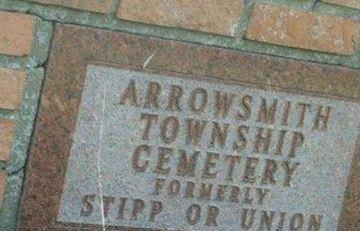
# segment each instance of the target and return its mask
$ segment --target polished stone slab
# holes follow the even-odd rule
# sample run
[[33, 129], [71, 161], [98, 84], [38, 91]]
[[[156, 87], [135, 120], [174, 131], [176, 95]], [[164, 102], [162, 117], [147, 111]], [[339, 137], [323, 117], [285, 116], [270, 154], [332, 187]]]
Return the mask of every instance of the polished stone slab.
[[20, 219], [19, 230], [35, 229], [58, 230], [82, 229], [87, 230], [138, 230], [142, 229], [167, 230], [356, 230], [359, 224], [355, 219], [359, 214], [360, 208], [356, 199], [359, 194], [359, 169], [354, 167], [359, 163], [358, 135], [360, 106], [357, 82], [360, 76], [358, 70], [309, 63], [177, 42], [72, 26], [57, 25], [38, 117], [31, 149]]
[[[335, 230], [342, 206], [342, 200], [359, 130], [352, 125], [360, 113], [360, 106], [354, 103], [286, 93], [272, 90], [262, 90], [245, 86], [177, 78], [109, 67], [89, 65], [68, 165], [65, 183], [57, 221], [68, 223], [102, 224], [102, 205], [106, 209], [105, 222], [110, 225], [147, 228], [187, 230], [194, 228], [204, 230], [237, 230], [246, 224], [242, 223], [243, 212], [250, 208], [256, 210], [251, 230], [264, 226], [261, 221], [264, 211], [273, 217], [272, 228], [278, 228], [281, 221], [285, 230], [301, 227], [293, 222], [304, 220], [303, 226], [318, 226], [325, 230]], [[263, 102], [271, 103], [277, 102], [274, 121], [271, 125], [257, 121]], [[194, 173], [179, 174], [177, 166], [187, 164], [181, 161], [182, 154], [179, 150], [185, 151], [188, 159], [198, 150]], [[228, 96], [228, 115], [217, 116], [217, 91]], [[256, 136], [264, 127], [264, 137], [270, 137], [269, 151], [261, 150], [254, 152], [254, 144], [262, 140]], [[194, 139], [188, 129], [196, 121], [205, 122], [204, 130], [198, 133], [198, 145], [187, 142]], [[193, 205], [198, 205], [203, 209], [195, 226], [187, 216], [187, 211]], [[237, 112], [246, 108], [240, 102], [248, 97], [253, 113], [246, 119], [239, 119]], [[156, 105], [147, 105], [149, 86], [160, 86]], [[248, 160], [256, 162], [253, 182], [244, 180]], [[169, 98], [175, 85], [181, 94], [176, 107], [169, 109]], [[270, 162], [278, 167], [269, 177], [275, 177], [274, 182], [264, 182], [264, 175]], [[218, 139], [213, 138], [215, 124], [228, 132], [220, 133], [227, 137], [217, 145]], [[133, 214], [133, 197], [145, 204], [135, 220]], [[218, 211], [213, 224], [206, 225], [209, 205]], [[233, 148], [239, 142], [238, 129], [243, 129], [244, 138], [249, 142], [241, 148]], [[201, 189], [203, 182], [211, 186], [209, 198], [203, 199]], [[207, 95], [206, 109], [197, 112], [191, 105], [195, 96], [194, 106], [201, 107], [204, 94]], [[207, 162], [208, 152], [214, 153], [218, 156], [211, 166]], [[191, 196], [187, 195], [188, 181], [196, 185]], [[206, 165], [216, 176], [204, 177]], [[137, 104], [133, 105], [134, 95], [128, 96], [126, 92], [133, 87]], [[283, 122], [283, 117], [289, 107], [291, 102], [286, 126]], [[163, 159], [161, 152], [164, 148], [172, 152]], [[328, 118], [318, 116], [319, 110], [326, 116], [327, 108], [331, 111]], [[161, 210], [152, 210], [155, 201], [161, 206]], [[238, 158], [237, 163], [231, 168], [231, 157]], [[266, 194], [259, 203], [258, 191]], [[281, 153], [277, 149], [280, 141], [284, 142]], [[233, 190], [239, 188], [240, 192], [232, 199]], [[305, 114], [300, 110], [302, 105], [308, 105]], [[118, 210], [121, 203], [125, 203], [124, 211]], [[247, 190], [249, 194], [250, 203], [245, 201]], [[296, 152], [291, 156], [291, 148], [296, 147]], [[285, 165], [291, 168], [295, 172], [288, 172]], [[321, 124], [317, 129], [316, 124], [319, 118]], [[280, 131], [286, 131], [283, 140]], [[311, 218], [316, 216], [317, 222], [312, 222]], [[162, 133], [165, 127], [169, 135]], [[107, 205], [101, 204], [101, 197]], [[303, 115], [305, 120], [299, 125]], [[267, 136], [269, 130], [274, 134]], [[291, 145], [299, 140], [298, 145]], [[161, 181], [161, 188], [156, 187]], [[287, 215], [282, 219], [282, 212]]]

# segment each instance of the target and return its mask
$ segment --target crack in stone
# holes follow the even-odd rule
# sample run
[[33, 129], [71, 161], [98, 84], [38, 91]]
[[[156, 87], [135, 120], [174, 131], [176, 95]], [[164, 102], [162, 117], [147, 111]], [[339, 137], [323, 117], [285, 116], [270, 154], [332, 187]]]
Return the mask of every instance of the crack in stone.
[[103, 231], [106, 231], [105, 218], [104, 212], [103, 195], [103, 188], [102, 184], [103, 178], [102, 180], [101, 163], [101, 153], [102, 149], [103, 129], [103, 124], [104, 116], [106, 101], [106, 95], [107, 91], [106, 84], [105, 82], [104, 88], [104, 92], [102, 102], [102, 108], [100, 124], [99, 139], [99, 148], [97, 154], [97, 164], [98, 178], [98, 182], [100, 197], [100, 207], [101, 211], [102, 227]]
[[143, 69], [145, 69], [148, 65], [151, 60], [154, 56], [156, 52], [155, 52], [147, 58], [143, 65]]

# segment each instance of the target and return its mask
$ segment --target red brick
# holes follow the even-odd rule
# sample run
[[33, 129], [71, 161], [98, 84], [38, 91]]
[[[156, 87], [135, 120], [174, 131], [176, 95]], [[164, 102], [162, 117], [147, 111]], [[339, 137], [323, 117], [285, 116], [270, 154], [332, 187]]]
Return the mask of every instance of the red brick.
[[111, 5], [111, 0], [26, 0], [28, 1], [40, 3], [44, 4], [55, 5], [63, 6], [76, 9], [100, 13], [104, 13], [105, 14], [109, 12]]
[[17, 56], [23, 56], [28, 55], [31, 51], [31, 46], [33, 38], [33, 33], [35, 26], [35, 18], [30, 15], [0, 11], [0, 53], [8, 55]]
[[18, 109], [22, 101], [24, 85], [25, 85], [25, 72], [23, 71], [13, 70], [2, 68], [0, 68], [0, 108], [7, 109]]
[[6, 189], [7, 173], [5, 170], [0, 170], [0, 207], [2, 206], [5, 194]]
[[137, 0], [122, 0], [117, 14], [119, 18], [126, 20], [171, 27], [179, 27], [193, 30], [197, 30], [216, 34], [220, 34], [228, 36], [234, 36], [236, 28], [237, 28], [244, 5], [242, 0], [200, 0], [196, 1], [188, 0], [153, 0], [149, 1]]
[[355, 53], [356, 47], [356, 43], [359, 39], [360, 23], [336, 16], [314, 14], [309, 12], [299, 11], [280, 6], [268, 4], [256, 4], [253, 11], [250, 24], [247, 33], [246, 38], [259, 41], [286, 46], [326, 52], [347, 55]]
[[4, 161], [8, 161], [9, 159], [11, 149], [14, 137], [15, 126], [15, 122], [8, 120], [0, 120], [0, 160]]
[[358, 9], [360, 9], [360, 0], [322, 0], [323, 2], [327, 2], [327, 3], [339, 5], [348, 7]]

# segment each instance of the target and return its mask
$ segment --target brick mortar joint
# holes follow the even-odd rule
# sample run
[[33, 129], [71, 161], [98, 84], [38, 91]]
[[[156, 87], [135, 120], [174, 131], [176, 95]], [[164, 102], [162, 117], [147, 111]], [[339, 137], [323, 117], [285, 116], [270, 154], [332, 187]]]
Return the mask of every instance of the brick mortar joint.
[[110, 10], [107, 15], [110, 18], [116, 19], [117, 17], [117, 12], [119, 8], [120, 8], [121, 0], [112, 0], [112, 2]]
[[[67, 24], [97, 28], [113, 31], [134, 33], [129, 31], [125, 28], [118, 29], [117, 27], [113, 28], [105, 23], [103, 26], [90, 23], [83, 23], [75, 20], [75, 21], [70, 22], [61, 18], [50, 19], [47, 16], [30, 9], [30, 8], [23, 12], [39, 17], [42, 21], [50, 23], [63, 23]], [[261, 52], [257, 51], [250, 51], [243, 48], [235, 48], [236, 44], [231, 45], [219, 46], [225, 48], [242, 51], [260, 53], [271, 56], [280, 57], [291, 59], [297, 59], [282, 52], [268, 53], [268, 51]], [[303, 49], [297, 48], [293, 48], [286, 46], [281, 46], [282, 49], [286, 50], [298, 52], [297, 50], [306, 54], [310, 56], [321, 55], [330, 55], [329, 53], [318, 51], [314, 51]], [[193, 43], [194, 41], [187, 39], [168, 38], [167, 36], [162, 34], [156, 35], [151, 34], [147, 35], [141, 34], [141, 36], [152, 36], [178, 41], [189, 42]], [[117, 22], [121, 24], [122, 20], [118, 18], [114, 18], [109, 11], [109, 14], [102, 16], [111, 20], [107, 23], [111, 23], [112, 21]], [[320, 63], [326, 63], [332, 65], [335, 63], [329, 63], [325, 60], [321, 60], [325, 58], [319, 57], [321, 58], [316, 58], [315, 62]], [[121, 0], [113, 0], [112, 4], [121, 4]], [[44, 66], [45, 62], [40, 64], [36, 63], [35, 68]], [[347, 64], [344, 65], [342, 61], [339, 61], [336, 65], [344, 66], [347, 67]], [[272, 46], [277, 47], [272, 44], [261, 44], [261, 46]], [[152, 24], [151, 28], [162, 28], [161, 26], [153, 25]], [[62, 8], [57, 6], [45, 6], [48, 8]], [[27, 3], [27, 5], [31, 6], [36, 5], [40, 5], [35, 3]], [[74, 11], [74, 9], [61, 9], [64, 11]], [[335, 55], [340, 56], [344, 58], [351, 57], [347, 56], [335, 54]], [[301, 58], [300, 56], [299, 60], [309, 61], [306, 58]], [[249, 2], [253, 4], [255, 0], [247, 0], [249, 5]], [[10, 10], [6, 10], [5, 11], [16, 12], [20, 12], [22, 11]], [[84, 13], [88, 13], [94, 16], [94, 13], [81, 11]], [[235, 37], [239, 40], [244, 40], [244, 38], [239, 38]], [[206, 43], [200, 42], [201, 44], [210, 45]], [[315, 3], [319, 2], [319, 0], [315, 0]], [[356, 53], [353, 55], [351, 56], [356, 56]], [[166, 34], [172, 33], [171, 31]], [[170, 29], [176, 29], [175, 27]], [[246, 30], [249, 28], [245, 28], [245, 32]], [[353, 68], [359, 68], [358, 66]], [[80, 11], [75, 9], [75, 11]], [[197, 30], [193, 32], [198, 32]], [[279, 53], [278, 56], [276, 53]]]
[[5, 169], [7, 173], [8, 177], [15, 175], [16, 175], [20, 172], [24, 170], [26, 166], [25, 165], [21, 167], [16, 169], [17, 170], [10, 171], [12, 172], [8, 171], [5, 167]]
[[311, 11], [314, 11], [316, 6], [320, 1], [321, 0], [314, 0], [314, 1], [311, 7]]
[[[120, 30], [100, 27], [95, 25], [86, 25], [75, 22], [65, 22], [56, 19], [50, 20], [43, 16], [37, 13], [29, 11], [27, 14], [35, 16], [40, 18], [44, 22], [51, 23], [54, 28], [56, 24], [64, 24], [76, 26], [80, 26], [92, 28], [117, 32], [124, 33], [129, 33], [126, 31]], [[261, 54], [272, 57], [281, 58], [292, 60], [304, 61], [308, 62], [317, 63], [334, 66], [349, 68], [356, 69], [360, 69], [360, 67], [348, 67], [343, 65], [341, 61], [334, 63], [328, 63], [321, 61], [305, 60], [300, 58], [288, 57], [284, 56], [280, 54], [272, 54], [254, 51], [244, 51], [231, 48], [227, 47], [221, 47], [219, 48], [229, 49], [242, 52], [247, 52]], [[306, 52], [323, 55], [324, 54], [333, 55], [337, 55], [343, 57], [348, 57], [350, 56], [317, 51], [303, 49], [292, 47], [285, 46], [281, 46], [284, 49], [295, 50], [299, 49]], [[28, 70], [39, 68], [44, 68], [47, 62], [51, 51], [51, 47], [49, 47], [47, 59], [43, 63], [32, 66], [25, 65], [23, 69]], [[212, 46], [210, 45], [204, 44], [191, 41], [180, 40], [168, 38], [161, 36], [158, 38], [169, 40], [198, 44], [206, 46]], [[255, 4], [255, 0], [249, 0], [252, 10]], [[259, 43], [256, 41], [248, 40], [245, 36], [240, 39], [255, 43]], [[0, 11], [4, 11], [18, 13], [18, 11], [12, 11], [0, 9]], [[153, 35], [140, 35], [138, 36], [153, 37]], [[169, 29], [185, 30], [181, 28], [171, 28]], [[50, 39], [50, 45], [53, 38], [54, 31]], [[154, 25], [149, 25], [161, 28], [163, 26]], [[358, 52], [360, 55], [360, 49], [356, 49], [359, 51], [352, 56], [355, 56]], [[137, 22], [131, 22], [137, 24], [144, 24]], [[25, 57], [18, 57], [28, 59], [29, 56]], [[202, 33], [197, 31], [193, 31], [196, 33]], [[4, 56], [13, 57], [2, 54], [0, 54]], [[322, 0], [314, 0], [319, 2]], [[117, 20], [122, 21], [121, 18]], [[54, 5], [50, 7], [55, 7]], [[249, 19], [248, 26], [250, 22]], [[278, 46], [280, 45], [276, 45], [274, 46]], [[252, 12], [249, 13], [252, 14]], [[360, 41], [360, 35], [359, 38]], [[360, 47], [360, 45], [357, 46]]]

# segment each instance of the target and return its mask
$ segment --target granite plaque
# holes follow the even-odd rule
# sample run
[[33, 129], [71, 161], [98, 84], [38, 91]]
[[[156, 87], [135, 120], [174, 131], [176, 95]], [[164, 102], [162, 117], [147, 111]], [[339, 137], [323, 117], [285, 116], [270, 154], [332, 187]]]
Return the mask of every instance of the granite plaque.
[[218, 230], [357, 230], [359, 209], [356, 199], [359, 195], [359, 161], [358, 139], [360, 106], [357, 82], [360, 78], [359, 71], [355, 70], [236, 52], [214, 48], [79, 27], [57, 25], [34, 139], [32, 144], [24, 196], [22, 206], [19, 229], [73, 230]]

